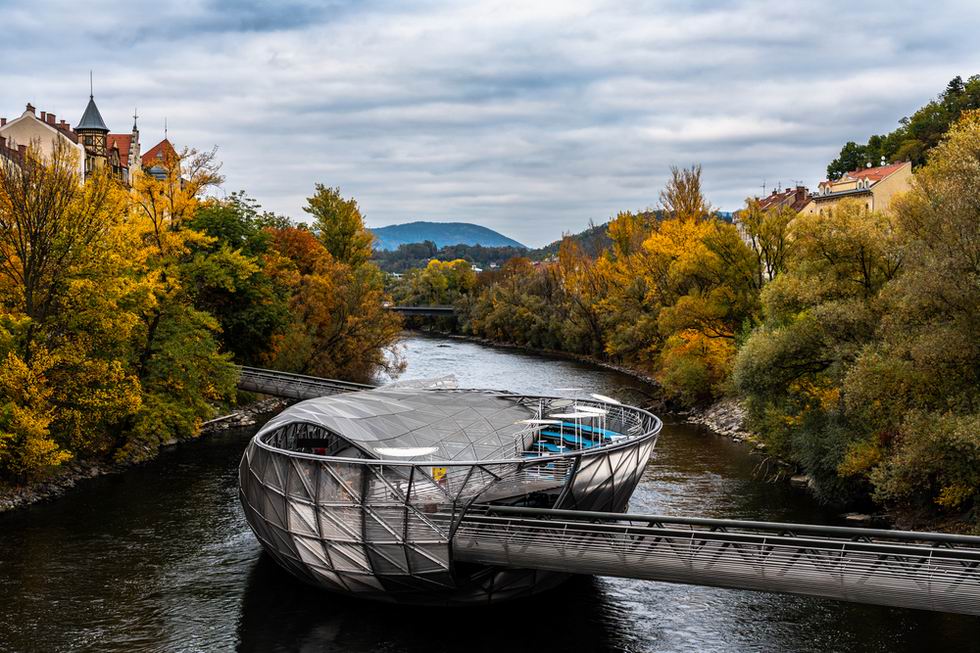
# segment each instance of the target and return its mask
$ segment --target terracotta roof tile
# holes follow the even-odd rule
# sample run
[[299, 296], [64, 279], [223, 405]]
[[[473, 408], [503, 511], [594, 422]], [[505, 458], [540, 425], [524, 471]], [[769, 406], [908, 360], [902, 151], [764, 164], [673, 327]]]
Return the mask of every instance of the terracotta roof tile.
[[879, 181], [890, 175], [906, 165], [906, 161], [882, 166], [868, 168], [858, 169], [847, 173], [847, 176], [856, 179], [868, 179], [875, 182]]
[[141, 156], [141, 162], [144, 167], [150, 167], [163, 163], [166, 159], [178, 156], [175, 149], [168, 139], [164, 139], [159, 143], [151, 148]]

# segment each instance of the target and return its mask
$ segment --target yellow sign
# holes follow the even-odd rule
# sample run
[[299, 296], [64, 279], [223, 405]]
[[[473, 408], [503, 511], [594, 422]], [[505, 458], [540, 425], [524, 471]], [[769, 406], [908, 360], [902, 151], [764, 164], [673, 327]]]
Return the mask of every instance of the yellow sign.
[[438, 483], [442, 483], [446, 481], [447, 469], [446, 467], [432, 467], [432, 479]]

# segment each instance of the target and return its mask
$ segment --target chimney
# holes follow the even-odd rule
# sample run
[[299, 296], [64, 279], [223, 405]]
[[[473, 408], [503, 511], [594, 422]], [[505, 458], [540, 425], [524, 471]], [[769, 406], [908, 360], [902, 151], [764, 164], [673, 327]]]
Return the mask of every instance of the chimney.
[[7, 118], [3, 117], [0, 117], [0, 127], [5, 126], [7, 122]]
[[41, 111], [40, 116], [40, 118], [42, 122], [46, 122], [46, 113], [45, 111]]
[[56, 118], [55, 114], [51, 113], [47, 113], [47, 120], [48, 124], [53, 125], [57, 124], [56, 123]]
[[26, 112], [29, 112], [33, 115], [35, 112], [35, 108], [31, 103], [27, 103], [26, 108]]

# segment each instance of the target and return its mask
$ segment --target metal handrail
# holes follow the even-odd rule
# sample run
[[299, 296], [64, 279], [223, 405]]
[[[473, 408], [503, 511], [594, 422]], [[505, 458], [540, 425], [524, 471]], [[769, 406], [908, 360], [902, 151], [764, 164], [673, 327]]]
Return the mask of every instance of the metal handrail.
[[547, 524], [550, 518], [566, 521], [595, 523], [600, 522], [640, 522], [648, 524], [658, 524], [662, 529], [667, 524], [710, 527], [716, 529], [725, 529], [729, 532], [733, 529], [753, 530], [784, 534], [806, 533], [811, 535], [845, 537], [864, 539], [874, 538], [962, 545], [976, 548], [980, 552], [980, 536], [944, 533], [908, 531], [857, 527], [828, 526], [822, 525], [709, 518], [635, 514], [498, 506], [475, 506], [474, 510], [506, 516], [539, 518], [535, 523], [541, 525]]

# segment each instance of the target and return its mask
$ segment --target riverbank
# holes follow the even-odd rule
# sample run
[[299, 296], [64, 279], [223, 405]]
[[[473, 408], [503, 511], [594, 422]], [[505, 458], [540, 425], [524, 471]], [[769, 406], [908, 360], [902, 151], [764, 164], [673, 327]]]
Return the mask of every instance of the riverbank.
[[[754, 473], [765, 482], [786, 485], [819, 501], [817, 486], [813, 479], [801, 471], [799, 467], [772, 454], [759, 436], [745, 426], [746, 410], [737, 398], [725, 397], [709, 404], [692, 407], [683, 407], [662, 396], [649, 396], [650, 402], [643, 407], [671, 420], [703, 427], [706, 436], [726, 438], [747, 449], [759, 459]], [[557, 358], [588, 364], [629, 376], [642, 382], [659, 392], [661, 387], [656, 379], [640, 371], [600, 360], [592, 356], [547, 349], [535, 349], [511, 343], [500, 343], [484, 338], [467, 335], [432, 331], [406, 330], [406, 335], [449, 339], [475, 343], [489, 347]], [[886, 527], [894, 524], [902, 528], [958, 532], [965, 532], [961, 522], [919, 515], [897, 514], [882, 511], [870, 512], [840, 512], [839, 517], [850, 523]]]
[[[121, 473], [141, 463], [118, 464], [107, 461], [74, 460], [59, 468], [51, 477], [20, 486], [8, 487], [0, 487], [0, 513], [2, 513], [60, 497], [84, 481], [106, 475]], [[179, 441], [175, 440], [165, 443], [164, 448], [177, 446], [183, 442], [190, 442], [217, 432], [254, 425], [264, 415], [281, 410], [291, 402], [278, 398], [269, 398], [253, 402], [228, 414], [203, 423], [199, 435], [192, 439]]]

